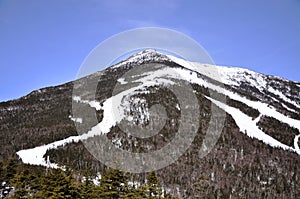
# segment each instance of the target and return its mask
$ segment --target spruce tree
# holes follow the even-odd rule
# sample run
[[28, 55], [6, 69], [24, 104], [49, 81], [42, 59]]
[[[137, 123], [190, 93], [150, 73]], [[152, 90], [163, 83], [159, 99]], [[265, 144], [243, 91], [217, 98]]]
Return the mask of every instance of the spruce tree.
[[[0, 161], [0, 179], [3, 180], [4, 178], [4, 166], [3, 162]], [[1, 184], [2, 182], [3, 181], [0, 182]]]
[[90, 180], [90, 176], [85, 176], [86, 178], [84, 182], [82, 184], [81, 182], [80, 189], [81, 195], [83, 199], [88, 199], [92, 198], [94, 199], [101, 198], [100, 193], [100, 187], [95, 185], [91, 179]]
[[125, 196], [128, 192], [128, 175], [127, 175], [122, 171], [111, 168], [109, 168], [106, 174], [102, 175], [101, 179], [100, 180], [100, 194], [101, 198], [110, 199], [120, 198], [124, 198]]
[[14, 158], [10, 158], [6, 166], [5, 170], [5, 174], [4, 179], [7, 181], [11, 181], [14, 177], [14, 176], [17, 172], [18, 165], [18, 161]]
[[75, 181], [72, 177], [71, 175], [71, 171], [67, 169], [66, 172], [65, 172], [60, 169], [52, 169], [49, 175], [45, 176], [42, 180], [41, 190], [36, 193], [37, 198], [47, 198], [52, 199], [61, 198], [68, 199], [77, 198], [81, 198], [80, 192], [77, 186]]
[[15, 182], [13, 186], [14, 186], [16, 190], [14, 196], [16, 198], [28, 198], [30, 194], [30, 183], [29, 172], [27, 169], [15, 175], [14, 180]]
[[162, 190], [158, 179], [155, 172], [153, 171], [149, 173], [147, 177], [147, 182], [148, 194], [149, 198], [160, 198], [162, 194]]
[[196, 182], [194, 184], [194, 198], [202, 198], [206, 196], [206, 192], [209, 186], [209, 181], [202, 176], [200, 176]]

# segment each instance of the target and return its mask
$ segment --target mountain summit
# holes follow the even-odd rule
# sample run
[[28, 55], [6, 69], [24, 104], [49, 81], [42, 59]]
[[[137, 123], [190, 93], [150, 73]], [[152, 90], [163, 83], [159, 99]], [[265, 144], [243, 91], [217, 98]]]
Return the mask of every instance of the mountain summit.
[[[245, 69], [190, 62], [170, 55], [166, 55], [152, 50], [145, 50], [102, 71], [62, 85], [40, 89], [18, 99], [0, 103], [0, 134], [1, 138], [0, 151], [2, 161], [6, 161], [8, 157], [17, 155], [25, 164], [59, 167], [65, 165], [79, 172], [88, 170], [94, 174], [103, 173], [108, 165], [100, 161], [101, 156], [94, 151], [99, 147], [109, 154], [114, 146], [117, 150], [135, 154], [145, 154], [163, 150], [172, 143], [177, 143], [171, 152], [160, 158], [158, 164], [150, 163], [144, 167], [159, 167], [157, 174], [165, 190], [182, 198], [193, 198], [195, 191], [194, 185], [200, 177], [205, 188], [203, 192], [207, 197], [218, 198], [276, 198], [297, 198], [300, 193], [299, 172], [300, 156], [299, 142], [300, 132], [300, 83], [262, 74]], [[132, 179], [139, 182], [145, 181], [145, 175], [141, 174], [131, 174]], [[94, 139], [101, 139], [105, 137], [110, 144], [103, 146], [98, 146]], [[192, 131], [196, 131], [188, 144], [177, 142], [181, 137], [184, 141]], [[118, 164], [123, 165], [126, 160], [113, 155]], [[219, 137], [214, 141], [207, 138], [208, 132]], [[140, 162], [147, 162], [147, 158]], [[163, 165], [170, 160], [170, 164]], [[136, 165], [132, 163], [132, 169]]]

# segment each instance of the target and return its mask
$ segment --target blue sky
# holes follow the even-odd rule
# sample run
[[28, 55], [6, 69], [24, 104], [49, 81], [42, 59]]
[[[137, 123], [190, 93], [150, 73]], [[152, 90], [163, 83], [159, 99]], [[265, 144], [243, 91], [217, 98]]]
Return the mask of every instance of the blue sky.
[[46, 0], [42, 1], [36, 0], [0, 0], [0, 67], [2, 75], [0, 79], [0, 102], [20, 97], [38, 88], [64, 83], [74, 79], [84, 59], [94, 47], [114, 34], [134, 28], [154, 26], [173, 29], [181, 32], [193, 38], [205, 48], [216, 64], [243, 67], [262, 73], [279, 76], [296, 81], [300, 81], [300, 0], [254, 0], [250, 1], [230, 0], [193, 1], [185, 0], [72, 0]]

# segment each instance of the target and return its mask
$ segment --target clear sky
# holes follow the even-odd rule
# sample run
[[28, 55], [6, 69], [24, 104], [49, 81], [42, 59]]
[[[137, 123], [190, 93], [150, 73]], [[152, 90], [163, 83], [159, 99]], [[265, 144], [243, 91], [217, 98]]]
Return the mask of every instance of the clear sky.
[[96, 45], [113, 35], [128, 29], [153, 26], [173, 29], [181, 32], [193, 38], [207, 50], [217, 65], [226, 65], [246, 68], [262, 73], [279, 76], [296, 81], [300, 81], [300, 0], [294, 0], [196, 0], [62, 0], [0, 0], [0, 67], [1, 71], [0, 86], [0, 102], [20, 97], [38, 88], [64, 83], [74, 79], [83, 60]]

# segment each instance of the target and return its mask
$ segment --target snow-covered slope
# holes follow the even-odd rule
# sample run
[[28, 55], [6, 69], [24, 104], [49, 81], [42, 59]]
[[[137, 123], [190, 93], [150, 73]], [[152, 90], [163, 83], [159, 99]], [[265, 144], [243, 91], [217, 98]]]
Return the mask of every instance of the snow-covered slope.
[[156, 52], [155, 50], [149, 49], [150, 50], [145, 50], [135, 54], [127, 59], [119, 63], [112, 66], [112, 68], [114, 68], [123, 67], [127, 65], [138, 64], [143, 64], [149, 62], [168, 62], [172, 60], [166, 55]]
[[[219, 66], [186, 61], [168, 54], [168, 56], [171, 60], [189, 69], [195, 70], [202, 74], [203, 74], [215, 80], [216, 74], [211, 72], [217, 70], [218, 72], [219, 79], [221, 79], [222, 83], [238, 88], [243, 85], [247, 85], [255, 88], [259, 90], [262, 94], [267, 94], [266, 92], [272, 93], [282, 99], [284, 103], [293, 104], [296, 108], [300, 108], [300, 100], [299, 89], [295, 85], [295, 94], [292, 93], [290, 87], [286, 87], [286, 84], [290, 81], [277, 77], [269, 76], [246, 69], [242, 68], [223, 66]], [[298, 95], [294, 95], [298, 93]]]

